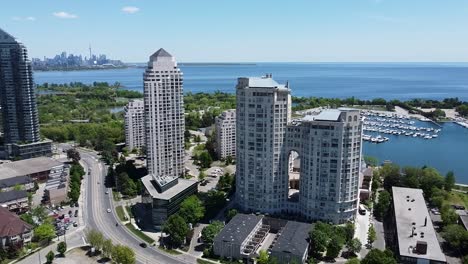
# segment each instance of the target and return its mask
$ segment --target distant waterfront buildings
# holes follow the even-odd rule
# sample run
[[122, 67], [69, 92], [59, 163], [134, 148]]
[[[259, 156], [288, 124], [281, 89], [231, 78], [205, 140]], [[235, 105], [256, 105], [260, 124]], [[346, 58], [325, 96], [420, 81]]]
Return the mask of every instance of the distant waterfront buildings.
[[39, 156], [46, 156], [51, 155], [51, 141], [41, 141], [39, 130], [39, 122], [36, 101], [36, 97], [31, 64], [28, 58], [26, 47], [6, 32], [0, 29], [0, 103], [5, 147], [9, 158], [29, 158]]
[[125, 135], [126, 141], [126, 145], [129, 150], [130, 151], [134, 149], [141, 149], [145, 144], [145, 131], [144, 108], [144, 104], [143, 100], [134, 99], [130, 101], [124, 108]]
[[146, 189], [142, 199], [151, 210], [151, 218], [154, 225], [160, 228], [166, 218], [177, 211], [180, 203], [183, 199], [197, 191], [197, 182], [180, 178], [185, 174], [184, 161], [185, 156], [184, 139], [185, 126], [183, 96], [183, 75], [178, 67], [174, 57], [163, 49], [158, 49], [151, 57], [144, 75], [144, 96], [145, 126], [148, 176], [143, 177], [142, 181]]
[[215, 121], [216, 141], [216, 150], [218, 157], [224, 159], [229, 156], [235, 159], [236, 151], [236, 112], [235, 108], [230, 110], [225, 110], [220, 116], [216, 117]]
[[44, 70], [67, 69], [92, 68], [97, 67], [121, 67], [125, 65], [119, 60], [114, 60], [107, 58], [107, 56], [103, 54], [97, 55], [92, 54], [90, 49], [90, 53], [89, 57], [84, 57], [81, 55], [67, 54], [66, 52], [56, 55], [52, 58], [44, 57], [42, 60], [38, 58], [32, 58], [32, 66], [34, 70]]
[[[357, 209], [358, 197], [359, 170], [362, 153], [361, 139], [362, 135], [362, 123], [358, 109], [340, 109], [326, 110], [316, 116], [307, 116], [301, 120], [291, 121], [291, 99], [289, 86], [278, 84], [268, 75], [261, 78], [239, 78], [236, 90], [237, 100], [237, 116], [236, 201], [243, 211], [276, 214], [297, 214], [308, 220], [320, 220], [342, 223], [354, 218]], [[300, 159], [299, 185], [296, 179], [290, 179], [290, 156], [297, 156], [292, 153], [297, 153]]]

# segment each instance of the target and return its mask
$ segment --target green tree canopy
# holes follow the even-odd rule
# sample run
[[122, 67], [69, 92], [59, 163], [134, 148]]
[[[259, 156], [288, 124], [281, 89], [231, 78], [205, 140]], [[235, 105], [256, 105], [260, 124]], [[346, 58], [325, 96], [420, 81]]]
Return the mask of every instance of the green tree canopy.
[[40, 225], [34, 229], [34, 240], [37, 241], [43, 241], [50, 242], [56, 236], [55, 233], [55, 229], [53, 225], [47, 222]]
[[122, 264], [132, 264], [136, 263], [136, 257], [134, 252], [130, 247], [122, 245], [115, 245], [112, 250], [112, 258], [114, 262]]
[[457, 249], [462, 252], [468, 252], [468, 231], [464, 229], [461, 225], [455, 224], [444, 226], [442, 236], [447, 242], [450, 246]]
[[391, 198], [390, 193], [386, 190], [384, 190], [380, 192], [378, 196], [378, 201], [374, 208], [374, 214], [377, 219], [382, 219], [387, 213], [390, 207], [391, 202]]
[[85, 233], [86, 240], [90, 245], [98, 250], [100, 250], [101, 249], [103, 244], [104, 238], [101, 232], [97, 231], [98, 230], [91, 229]]
[[456, 180], [453, 171], [450, 171], [446, 174], [444, 187], [446, 191], [450, 192], [455, 185]]
[[171, 242], [172, 246], [178, 247], [184, 243], [186, 236], [189, 231], [188, 225], [187, 224], [184, 219], [180, 215], [176, 214], [174, 214], [169, 217], [166, 221], [163, 228], [163, 232], [169, 234], [170, 244]]
[[196, 195], [192, 195], [184, 200], [180, 205], [179, 214], [187, 223], [191, 223], [194, 224], [196, 223], [203, 218], [205, 211], [205, 209], [202, 202], [201, 201]]
[[113, 244], [111, 239], [106, 239], [108, 240], [104, 240], [102, 244], [102, 252], [105, 257], [111, 257], [113, 248]]
[[224, 226], [222, 222], [218, 221], [213, 221], [212, 223], [205, 227], [203, 229], [201, 233], [201, 237], [204, 243], [208, 244], [212, 244], [213, 242], [214, 237], [221, 231]]
[[66, 153], [67, 153], [67, 158], [71, 160], [72, 160], [73, 163], [78, 163], [80, 161], [81, 157], [79, 152], [74, 148], [69, 148], [71, 149], [68, 149]]
[[359, 239], [355, 238], [354, 238], [347, 243], [347, 247], [350, 253], [356, 254], [361, 251], [362, 245], [362, 244]]
[[48, 262], [49, 264], [52, 263], [55, 257], [55, 255], [53, 251], [49, 251], [46, 255], [47, 264]]
[[66, 243], [62, 241], [63, 242], [59, 242], [57, 245], [57, 250], [61, 256], [64, 256], [66, 251], [67, 251], [67, 245]]
[[361, 264], [397, 264], [397, 262], [393, 256], [392, 252], [388, 250], [382, 251], [378, 249], [371, 249], [367, 255], [362, 259]]

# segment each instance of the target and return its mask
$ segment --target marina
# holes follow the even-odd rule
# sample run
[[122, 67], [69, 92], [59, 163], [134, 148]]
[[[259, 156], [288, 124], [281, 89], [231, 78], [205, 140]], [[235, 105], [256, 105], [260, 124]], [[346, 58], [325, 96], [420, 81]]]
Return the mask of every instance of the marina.
[[[416, 125], [416, 120], [404, 115], [381, 113], [370, 111], [363, 111], [362, 114], [364, 121], [363, 128], [364, 132], [371, 132], [371, 134], [363, 134], [363, 140], [373, 143], [383, 143], [389, 141], [389, 138], [381, 135], [380, 134], [399, 136], [404, 136], [412, 138], [432, 139], [439, 137], [438, 133], [443, 129]], [[373, 133], [381, 133], [376, 135]]]

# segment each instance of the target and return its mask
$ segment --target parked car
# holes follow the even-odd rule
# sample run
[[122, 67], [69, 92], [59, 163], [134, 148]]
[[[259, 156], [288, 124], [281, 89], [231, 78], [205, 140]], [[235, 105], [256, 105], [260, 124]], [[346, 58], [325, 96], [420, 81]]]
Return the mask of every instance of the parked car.
[[147, 246], [147, 244], [143, 242], [141, 244], [140, 242], [140, 246], [143, 248], [146, 248]]
[[107, 210], [107, 213], [111, 213], [111, 209], [109, 207]]
[[78, 210], [75, 210], [74, 217], [77, 217], [78, 215]]
[[72, 214], [72, 210], [69, 210], [68, 213], [69, 216], [73, 215]]
[[77, 227], [78, 225], [77, 221], [76, 223], [75, 221], [73, 224], [74, 227]]

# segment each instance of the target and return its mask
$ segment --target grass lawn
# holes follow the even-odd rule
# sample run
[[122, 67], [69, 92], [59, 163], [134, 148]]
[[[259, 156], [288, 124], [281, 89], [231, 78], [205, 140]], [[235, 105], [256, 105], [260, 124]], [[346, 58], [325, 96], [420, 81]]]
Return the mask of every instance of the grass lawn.
[[121, 200], [121, 196], [119, 192], [113, 190], [112, 192], [114, 201], [119, 201]]
[[146, 242], [150, 244], [152, 244], [156, 241], [155, 240], [145, 234], [141, 231], [137, 229], [130, 223], [129, 223], [125, 225], [128, 229], [140, 238]]
[[466, 209], [467, 207], [468, 209], [468, 194], [460, 192], [455, 191], [451, 191], [448, 196], [447, 201], [448, 203], [453, 204], [460, 205], [464, 205]]
[[116, 207], [115, 208], [116, 212], [118, 216], [121, 221], [126, 221], [125, 216], [125, 212], [124, 214], [123, 208], [122, 206], [118, 206]]
[[130, 206], [125, 206], [127, 212], [130, 217], [133, 218], [134, 217]]
[[160, 246], [159, 249], [164, 251], [170, 254], [174, 255], [178, 255], [182, 254], [182, 253], [176, 250], [172, 249], [168, 249]]

